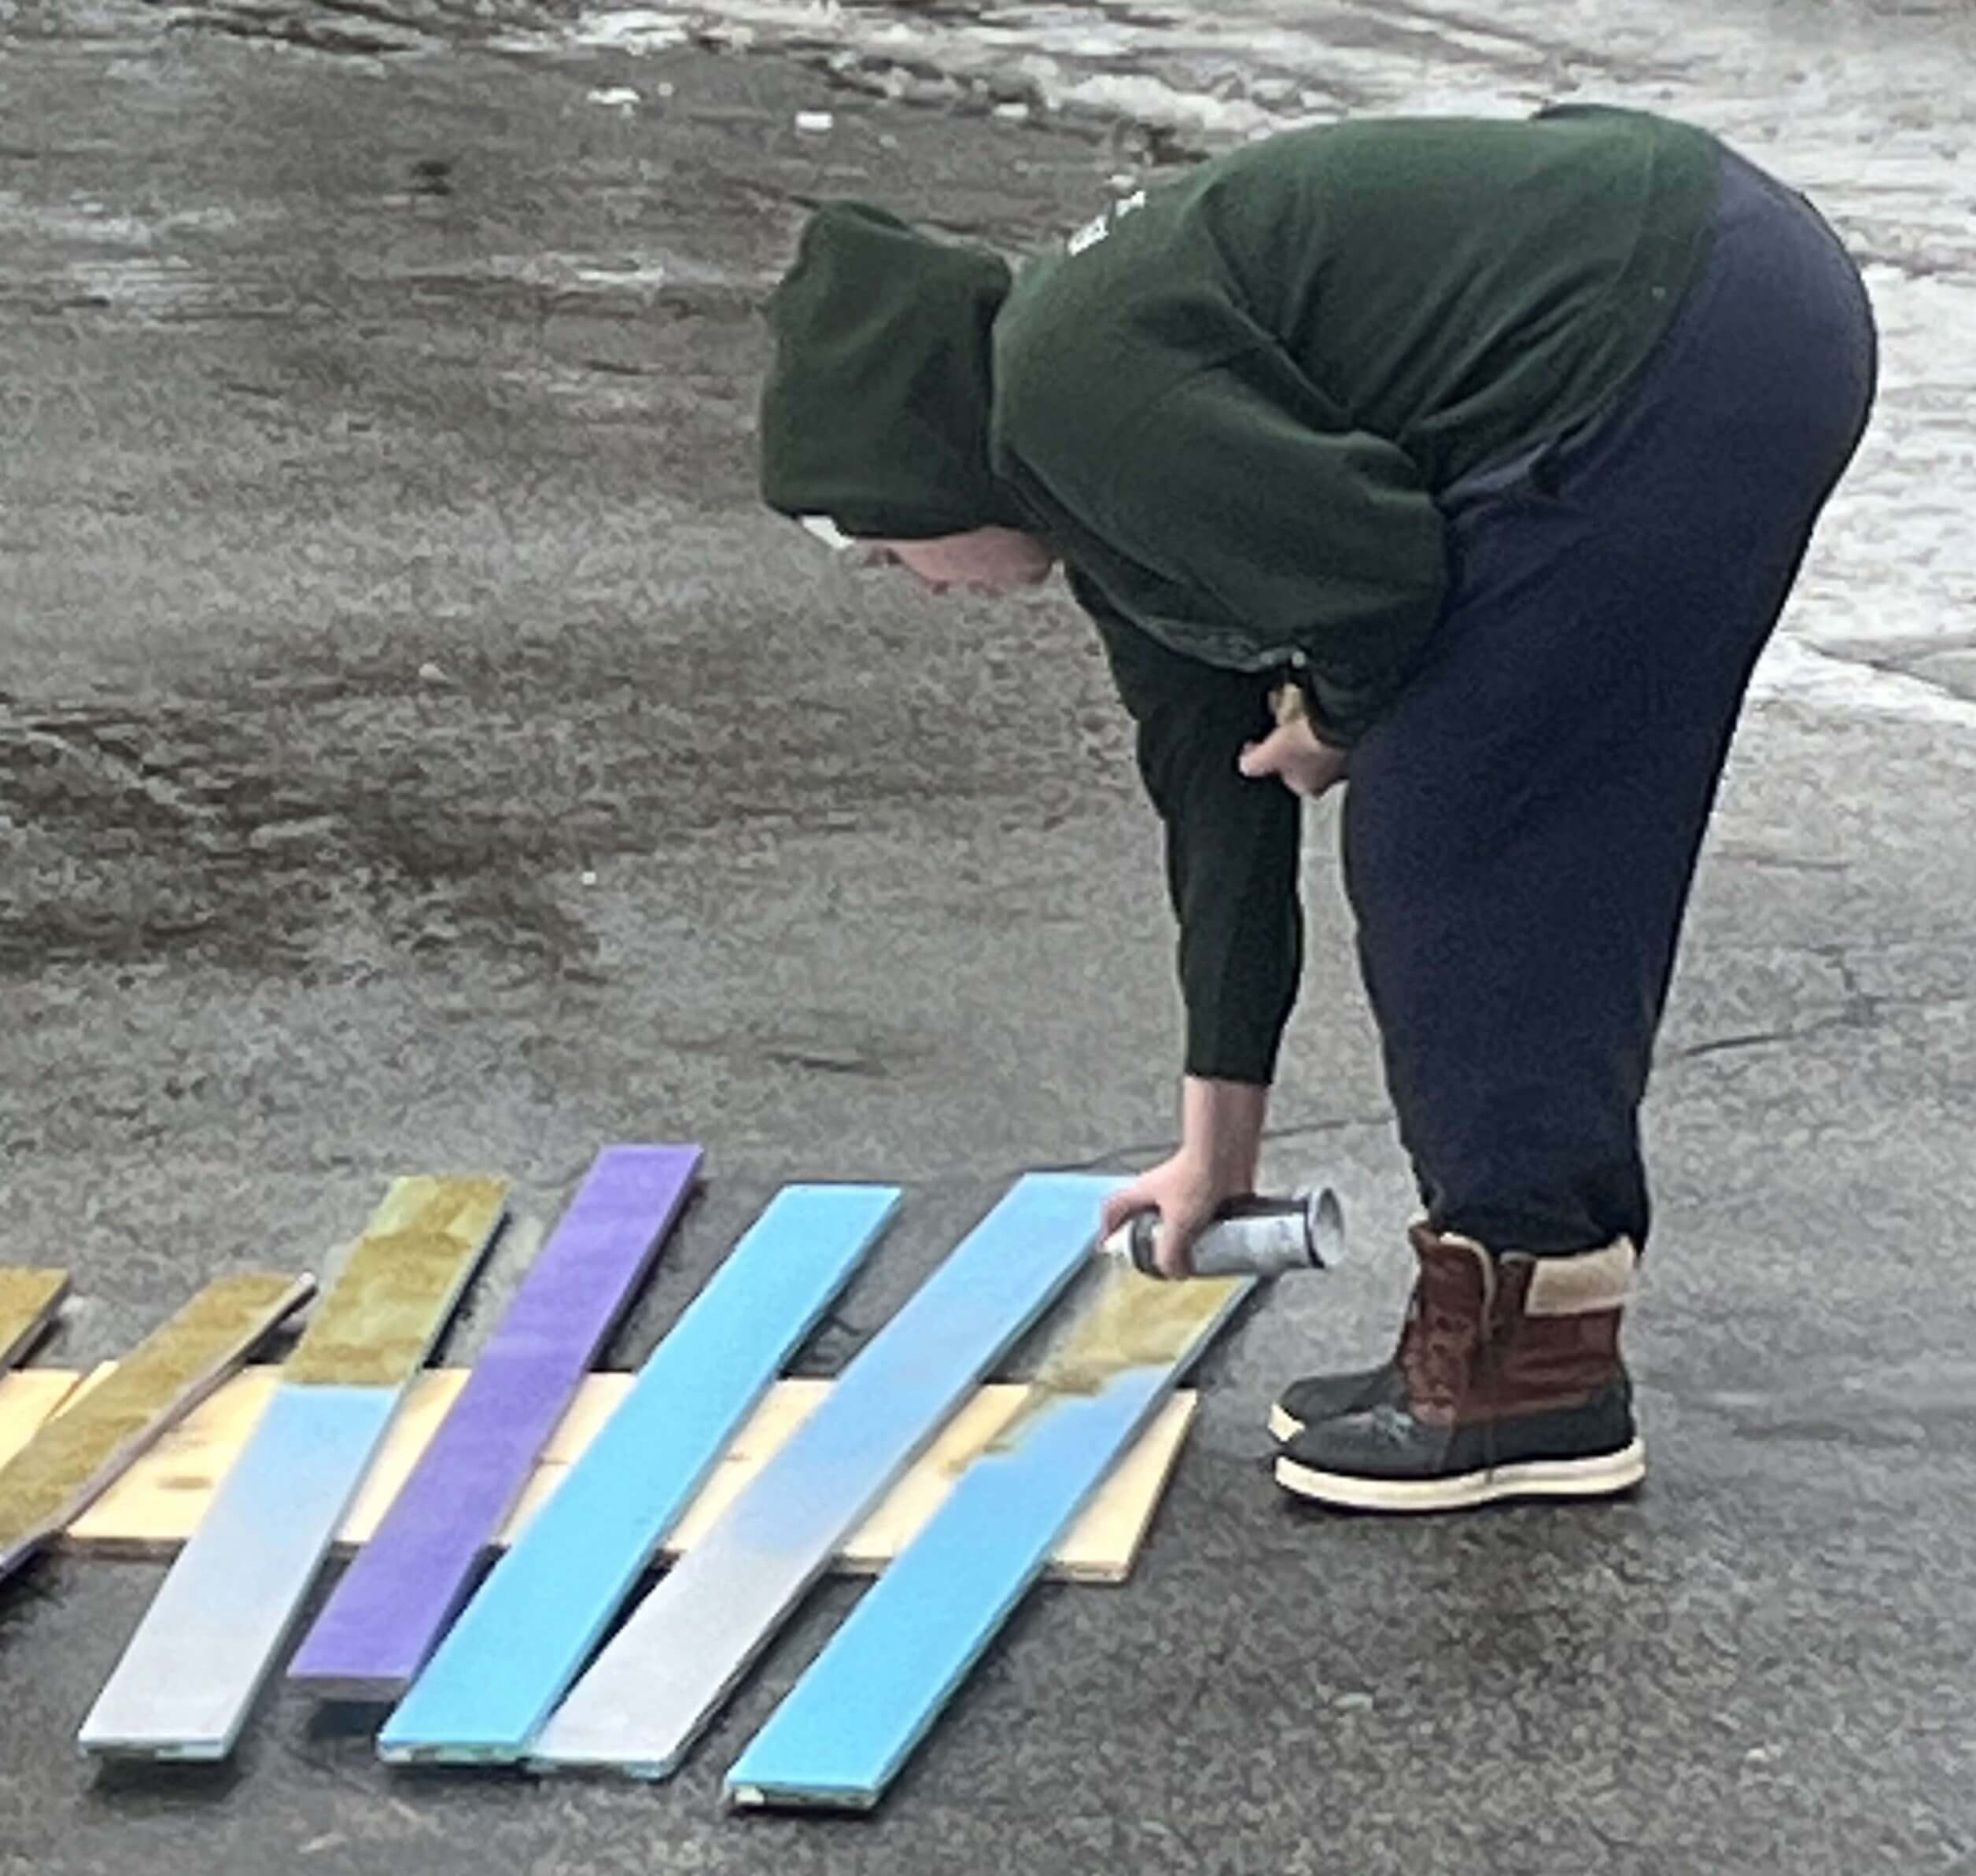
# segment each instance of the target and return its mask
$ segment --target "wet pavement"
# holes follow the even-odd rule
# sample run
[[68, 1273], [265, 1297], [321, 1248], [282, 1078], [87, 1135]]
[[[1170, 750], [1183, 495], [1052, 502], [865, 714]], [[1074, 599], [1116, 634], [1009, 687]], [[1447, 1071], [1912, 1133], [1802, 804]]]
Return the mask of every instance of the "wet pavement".
[[[1014, 249], [1050, 239], [1186, 144], [1186, 122], [1112, 118], [1059, 74], [971, 87], [983, 31], [1067, 31], [1074, 9], [852, 10], [805, 36], [794, 6], [650, 20], [654, 50], [577, 14], [278, 5], [170, 10], [116, 3], [0, 18], [0, 1174], [9, 1257], [68, 1262], [79, 1299], [46, 1359], [82, 1364], [121, 1351], [208, 1273], [268, 1259], [321, 1267], [398, 1170], [492, 1166], [547, 1216], [603, 1140], [689, 1135], [707, 1143], [710, 1185], [611, 1357], [636, 1362], [776, 1185], [802, 1177], [891, 1178], [909, 1189], [900, 1224], [802, 1362], [834, 1371], [1021, 1167], [1147, 1163], [1168, 1133], [1176, 1019], [1156, 839], [1091, 636], [1061, 596], [945, 603], [829, 565], [754, 507], [749, 438], [764, 337], [754, 308], [809, 200], [854, 192]], [[1889, 9], [1845, 104], [1867, 153], [1938, 146], [1877, 237], [1896, 396], [1811, 570], [1789, 651], [1742, 735], [1698, 897], [1650, 1112], [1661, 1219], [1632, 1346], [1655, 1471], [1634, 1502], [1402, 1524], [1297, 1515], [1267, 1483], [1262, 1412], [1286, 1375], [1378, 1350], [1397, 1310], [1407, 1190], [1351, 960], [1326, 808], [1313, 816], [1311, 964], [1277, 1100], [1273, 1182], [1325, 1173], [1341, 1187], [1362, 1255], [1336, 1277], [1279, 1288], [1207, 1366], [1204, 1413], [1134, 1583], [1034, 1598], [872, 1821], [727, 1818], [718, 1775], [856, 1594], [826, 1587], [672, 1786], [385, 1773], [359, 1716], [276, 1697], [227, 1772], [95, 1771], [72, 1737], [158, 1579], [153, 1567], [56, 1560], [0, 1597], [0, 1873], [886, 1869], [1451, 1871], [1976, 1870], [1975, 1309], [1961, 1248], [1972, 1193], [1976, 751], [1967, 671], [1967, 267], [1954, 19]], [[955, 54], [845, 55], [860, 33], [973, 31]], [[518, 1272], [499, 1255], [449, 1348], [468, 1360]], [[1390, 8], [1385, 35], [1340, 9], [1340, 84], [1414, 15]], [[1446, 17], [1434, 72], [1469, 71], [1486, 29]], [[1713, 9], [1760, 50], [1794, 13]], [[1258, 32], [1244, 84], [1280, 54]]]

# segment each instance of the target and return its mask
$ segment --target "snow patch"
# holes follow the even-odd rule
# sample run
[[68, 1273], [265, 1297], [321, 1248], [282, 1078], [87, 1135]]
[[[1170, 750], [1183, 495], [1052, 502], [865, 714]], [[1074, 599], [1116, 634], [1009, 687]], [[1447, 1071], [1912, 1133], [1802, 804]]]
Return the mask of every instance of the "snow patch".
[[1757, 703], [1794, 702], [1835, 710], [1976, 730], [1976, 703], [1908, 674], [1835, 658], [1781, 633], [1771, 640], [1753, 676], [1749, 696]]
[[1893, 666], [1967, 640], [1976, 610], [1976, 539], [1969, 491], [1976, 486], [1976, 34], [1956, 28], [1953, 9], [1910, 20], [1856, 7], [1797, 8], [1785, 30], [1771, 6], [1725, 9], [1713, 0], [1661, 0], [1650, 9], [1601, 0], [1501, 0], [1485, 11], [1467, 0], [1337, 0], [1320, 9], [1302, 0], [1078, 0], [934, 8], [817, 0], [725, 0], [717, 6], [648, 5], [592, 13], [555, 42], [639, 53], [696, 42], [823, 53], [831, 65], [923, 101], [975, 94], [1009, 118], [1036, 108], [1161, 130], [1200, 149], [1228, 146], [1284, 128], [1373, 113], [1523, 115], [1550, 101], [1597, 101], [1658, 110], [1705, 126], [1811, 197], [1864, 265], [1883, 339], [1881, 395], [1872, 429], [1822, 522], [1797, 592], [1757, 680], [1758, 695], [1933, 722], [1976, 725], [1976, 705]]

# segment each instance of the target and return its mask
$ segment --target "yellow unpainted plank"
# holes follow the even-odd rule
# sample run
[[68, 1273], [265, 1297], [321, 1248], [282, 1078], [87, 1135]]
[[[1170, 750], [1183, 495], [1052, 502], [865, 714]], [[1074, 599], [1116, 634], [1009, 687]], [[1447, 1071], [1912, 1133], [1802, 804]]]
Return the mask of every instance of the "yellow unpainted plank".
[[80, 1512], [171, 1422], [195, 1406], [314, 1292], [313, 1278], [249, 1271], [210, 1283], [97, 1384], [76, 1389], [69, 1404], [51, 1415], [0, 1472], [0, 1573], [29, 1556], [46, 1537]]
[[0, 1371], [7, 1369], [24, 1355], [51, 1320], [69, 1289], [68, 1273], [63, 1270], [35, 1267], [0, 1267]]
[[505, 1213], [508, 1181], [496, 1176], [416, 1176], [396, 1178], [285, 1366], [283, 1379], [290, 1384], [400, 1387], [416, 1373]]
[[[61, 1546], [117, 1556], [146, 1557], [168, 1554], [182, 1545], [196, 1527], [218, 1486], [245, 1446], [282, 1377], [280, 1367], [264, 1365], [238, 1373], [171, 1429], [64, 1532]], [[80, 1399], [114, 1373], [114, 1365], [106, 1365], [86, 1378]]]
[[[1196, 1410], [1195, 1395], [1174, 1395], [1141, 1438], [1112, 1470], [1100, 1491], [1054, 1549], [1046, 1574], [1055, 1578], [1093, 1583], [1121, 1583], [1130, 1572]], [[982, 1388], [950, 1422], [931, 1449], [882, 1502], [876, 1513], [851, 1538], [839, 1561], [841, 1568], [875, 1573], [904, 1548], [938, 1509], [968, 1461], [990, 1447], [1011, 1424], [1025, 1415], [1038, 1391], [1024, 1385]]]
[[30, 1369], [0, 1375], [0, 1466], [11, 1460], [76, 1388], [79, 1379], [74, 1370]]
[[1054, 1553], [1049, 1575], [1090, 1583], [1119, 1583], [1127, 1578], [1137, 1558], [1176, 1464], [1199, 1403], [1196, 1393], [1186, 1390], [1171, 1395], [1151, 1426], [1122, 1459]]
[[[265, 1366], [241, 1373], [173, 1428], [67, 1531], [65, 1543], [84, 1552], [150, 1557], [173, 1550], [192, 1533], [214, 1489], [239, 1451], [285, 1371]], [[1122, 1582], [1132, 1567], [1192, 1419], [1196, 1397], [1183, 1391], [1172, 1399], [1057, 1547], [1049, 1574], [1092, 1583]], [[836, 1567], [853, 1574], [876, 1572], [914, 1535], [946, 1498], [967, 1458], [982, 1450], [1021, 1411], [1032, 1390], [1020, 1383], [983, 1386], [843, 1549]], [[828, 1380], [791, 1379], [776, 1383], [722, 1460], [665, 1549], [670, 1557], [695, 1540], [829, 1391]], [[340, 1533], [337, 1547], [346, 1551], [368, 1539], [466, 1380], [466, 1369], [429, 1370], [416, 1380]], [[550, 1442], [500, 1542], [508, 1544], [547, 1498], [632, 1384], [628, 1373], [589, 1375]]]

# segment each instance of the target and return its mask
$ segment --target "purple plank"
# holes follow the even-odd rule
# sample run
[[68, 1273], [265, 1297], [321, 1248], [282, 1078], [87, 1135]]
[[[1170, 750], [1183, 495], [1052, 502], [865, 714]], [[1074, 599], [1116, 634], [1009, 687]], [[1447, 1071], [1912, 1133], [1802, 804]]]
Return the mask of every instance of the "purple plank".
[[371, 1539], [352, 1564], [289, 1668], [288, 1679], [330, 1697], [396, 1700], [410, 1685], [465, 1600], [477, 1565], [527, 1483], [538, 1457], [604, 1340], [644, 1277], [691, 1189], [702, 1155], [699, 1146], [619, 1146], [603, 1148], [473, 1369], [466, 1384]]

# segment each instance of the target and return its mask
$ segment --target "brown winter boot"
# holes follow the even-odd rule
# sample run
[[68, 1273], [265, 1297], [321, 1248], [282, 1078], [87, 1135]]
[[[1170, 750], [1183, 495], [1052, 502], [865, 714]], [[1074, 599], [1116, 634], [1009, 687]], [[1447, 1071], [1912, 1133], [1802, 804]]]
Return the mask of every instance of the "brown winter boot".
[[1427, 1510], [1461, 1508], [1509, 1497], [1605, 1495], [1628, 1489], [1644, 1476], [1645, 1450], [1633, 1425], [1630, 1383], [1617, 1350], [1620, 1319], [1638, 1259], [1628, 1240], [1566, 1256], [1493, 1255], [1469, 1240], [1417, 1226], [1410, 1233], [1420, 1274], [1388, 1384], [1358, 1407], [1308, 1422], [1281, 1443], [1275, 1476], [1285, 1491], [1321, 1502], [1365, 1509]]
[[1403, 1364], [1409, 1346], [1417, 1329], [1421, 1288], [1417, 1281], [1406, 1310], [1395, 1347], [1384, 1363], [1365, 1369], [1303, 1377], [1287, 1385], [1270, 1406], [1268, 1423], [1270, 1435], [1279, 1442], [1289, 1441], [1312, 1423], [1381, 1405], [1400, 1406], [1406, 1397]]

